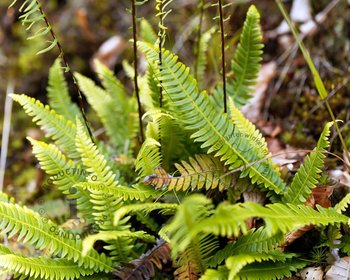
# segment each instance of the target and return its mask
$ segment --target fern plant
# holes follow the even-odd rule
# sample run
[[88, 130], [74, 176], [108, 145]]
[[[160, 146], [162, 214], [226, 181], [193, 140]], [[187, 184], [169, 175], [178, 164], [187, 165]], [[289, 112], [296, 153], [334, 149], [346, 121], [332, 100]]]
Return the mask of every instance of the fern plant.
[[[265, 140], [260, 132], [238, 109], [248, 100], [260, 68], [262, 44], [258, 10], [253, 6], [249, 9], [232, 65], [235, 76], [229, 83], [229, 113], [223, 112], [222, 103], [216, 102], [218, 90], [212, 92], [200, 91], [190, 69], [180, 62], [176, 55], [163, 48], [165, 29], [162, 21], [171, 11], [166, 9], [170, 1], [157, 0], [159, 34], [158, 39], [147, 20], [141, 21], [141, 32], [145, 42], [136, 42], [148, 61], [145, 75], [138, 75], [137, 70], [128, 75], [138, 79], [146, 126], [143, 145], [137, 145], [136, 124], [138, 107], [135, 99], [127, 95], [127, 88], [101, 62], [96, 62], [96, 71], [102, 86], [79, 74], [74, 76], [109, 137], [107, 141], [97, 137], [93, 142], [82, 121], [83, 117], [70, 99], [60, 62], [56, 61], [50, 71], [48, 91], [49, 106], [25, 95], [11, 95], [49, 138], [50, 143], [28, 138], [39, 163], [61, 195], [76, 202], [77, 218], [84, 226], [69, 229], [7, 197], [5, 193], [0, 193], [0, 227], [8, 238], [34, 247], [40, 255], [26, 256], [0, 245], [0, 265], [6, 272], [22, 279], [148, 279], [152, 277], [160, 279], [172, 277], [169, 272], [177, 279], [281, 279], [289, 276], [310, 263], [297, 252], [291, 252], [285, 242], [289, 234], [310, 225], [317, 229], [329, 226], [338, 230], [350, 220], [342, 213], [349, 202], [348, 196], [335, 207], [326, 208], [305, 204], [320, 179], [332, 123], [326, 124], [315, 149], [305, 159], [289, 185], [285, 182], [277, 165], [273, 163]], [[205, 51], [212, 29], [202, 36], [195, 74], [199, 80], [203, 79]], [[349, 253], [349, 237], [344, 234], [339, 239], [341, 251]], [[261, 204], [246, 199], [248, 193], [259, 191], [263, 197]], [[120, 156], [115, 159], [110, 156], [116, 153]]]

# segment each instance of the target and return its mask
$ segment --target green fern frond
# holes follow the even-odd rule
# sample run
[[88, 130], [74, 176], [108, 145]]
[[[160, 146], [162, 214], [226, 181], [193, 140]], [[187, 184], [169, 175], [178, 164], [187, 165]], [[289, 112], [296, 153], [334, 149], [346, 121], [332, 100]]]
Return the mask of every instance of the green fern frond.
[[81, 276], [90, 275], [94, 273], [94, 271], [90, 269], [85, 269], [79, 266], [72, 261], [69, 261], [65, 259], [53, 259], [41, 257], [37, 258], [30, 258], [15, 254], [6, 247], [0, 244], [0, 266], [2, 269], [4, 268], [11, 272], [36, 279], [40, 278], [44, 279], [61, 280], [72, 280], [77, 278]]
[[9, 239], [18, 234], [17, 240], [30, 244], [40, 250], [45, 249], [53, 256], [58, 255], [59, 254], [61, 258], [74, 261], [77, 265], [87, 269], [91, 269], [95, 271], [105, 271], [107, 272], [113, 270], [111, 262], [104, 254], [99, 255], [95, 250], [90, 251], [84, 258], [81, 253], [82, 247], [81, 239], [74, 239], [70, 238], [70, 234], [61, 229], [51, 221], [43, 218], [37, 213], [23, 206], [2, 202], [0, 202], [0, 226], [8, 235]]
[[70, 158], [75, 159], [79, 157], [79, 155], [76, 151], [75, 144], [75, 140], [76, 128], [75, 124], [70, 121], [65, 119], [63, 116], [59, 115], [47, 105], [44, 106], [41, 102], [25, 95], [24, 94], [20, 95], [12, 94], [11, 97], [23, 107], [25, 111], [28, 115], [33, 117], [33, 122], [40, 126], [43, 131], [45, 132], [46, 136], [52, 138], [58, 147], [64, 151]]
[[77, 183], [86, 180], [82, 173], [84, 170], [71, 160], [67, 160], [64, 154], [62, 154], [58, 148], [54, 145], [35, 140], [30, 137], [26, 138], [30, 141], [33, 147], [33, 152], [39, 162], [41, 167], [46, 173], [50, 175], [53, 182], [58, 188], [64, 194], [70, 199], [75, 199], [77, 203], [77, 208], [82, 215], [89, 221], [93, 221], [93, 217], [91, 213], [92, 205], [90, 201], [90, 196], [88, 192], [81, 188], [77, 187], [73, 193], [72, 189]]
[[[215, 156], [220, 158], [232, 169], [247, 166], [241, 174], [241, 178], [249, 175], [253, 183], [262, 184], [267, 188], [278, 194], [282, 194], [285, 190], [286, 186], [276, 171], [272, 166], [272, 160], [267, 160], [262, 162], [258, 162], [261, 158], [254, 144], [241, 133], [237, 127], [231, 122], [226, 114], [219, 114], [211, 103], [207, 94], [198, 92], [196, 82], [189, 73], [189, 69], [185, 67], [182, 63], [177, 62], [177, 57], [172, 54], [168, 51], [164, 51], [163, 55], [164, 57], [161, 70], [155, 73], [157, 79], [162, 82], [162, 86], [174, 104], [176, 111], [188, 130], [194, 132], [191, 137], [197, 142], [202, 142], [201, 147], [208, 149], [208, 153], [216, 152]], [[139, 47], [146, 55], [148, 61], [156, 63], [158, 51], [154, 46], [140, 42]]]
[[297, 272], [299, 270], [303, 268], [307, 265], [307, 262], [297, 259], [291, 259], [286, 261], [278, 262], [269, 261], [260, 263], [249, 264], [242, 269], [238, 274], [238, 279], [247, 280], [267, 280], [284, 279], [284, 277], [291, 277], [293, 272]]
[[212, 28], [203, 33], [198, 44], [199, 49], [195, 51], [197, 55], [196, 61], [196, 65], [195, 69], [196, 73], [194, 73], [194, 75], [199, 85], [203, 85], [204, 75], [207, 64], [207, 54], [209, 42], [216, 29], [214, 28], [216, 27], [212, 27]]
[[284, 239], [283, 234], [279, 233], [271, 236], [265, 227], [260, 227], [259, 229], [250, 231], [245, 235], [241, 236], [236, 242], [231, 243], [227, 245], [221, 250], [215, 253], [215, 254], [211, 260], [210, 266], [215, 266], [222, 263], [226, 259], [230, 256], [241, 254], [259, 253], [260, 254], [267, 253], [276, 249], [278, 245], [282, 243]]
[[[154, 139], [149, 137], [148, 136], [142, 145], [135, 162], [135, 170], [139, 175], [140, 177], [144, 177], [154, 172], [155, 168], [161, 165], [162, 157], [160, 151], [160, 143]], [[152, 123], [149, 123], [147, 127], [147, 132], [152, 124]]]
[[117, 147], [118, 151], [124, 153], [128, 151], [132, 144], [130, 141], [135, 134], [135, 115], [131, 114], [131, 109], [129, 104], [124, 101], [124, 107], [121, 107], [122, 100], [127, 98], [124, 95], [120, 101], [117, 97], [117, 93], [111, 94], [97, 85], [90, 79], [79, 74], [76, 74], [75, 76], [82, 91], [87, 98], [89, 103], [95, 111], [106, 129], [107, 134], [110, 138], [113, 144]]
[[147, 20], [143, 18], [140, 23], [140, 31], [142, 40], [149, 43], [154, 44], [156, 43], [157, 39], [157, 35], [152, 26]]
[[117, 225], [121, 219], [123, 217], [127, 214], [131, 215], [132, 213], [137, 212], [143, 212], [148, 213], [155, 210], [161, 210], [163, 214], [168, 212], [171, 211], [171, 212], [177, 209], [178, 205], [177, 204], [165, 203], [159, 203], [155, 202], [153, 203], [149, 203], [137, 204], [127, 205], [122, 207], [115, 212], [114, 220], [114, 224]]
[[282, 204], [278, 203], [265, 205], [265, 207], [252, 202], [248, 202], [239, 204], [231, 205], [222, 202], [215, 210], [213, 215], [197, 224], [197, 226], [192, 230], [192, 235], [198, 234], [199, 232], [210, 233], [217, 235], [228, 236], [239, 236], [241, 231], [245, 234], [247, 233], [247, 228], [244, 221], [249, 218], [258, 217], [264, 219], [268, 234], [273, 235], [279, 232], [286, 233], [300, 228], [307, 225], [314, 225], [318, 226], [332, 224], [347, 223], [349, 218], [344, 215], [341, 215], [331, 208], [323, 208], [317, 204], [317, 210], [304, 205]]
[[239, 107], [245, 104], [250, 97], [250, 93], [252, 92], [252, 86], [256, 84], [259, 71], [261, 67], [260, 62], [262, 59], [262, 53], [263, 44], [261, 44], [262, 38], [262, 34], [260, 24], [260, 17], [259, 13], [253, 4], [248, 10], [247, 15], [241, 35], [239, 44], [235, 52], [233, 61], [232, 62], [232, 69], [235, 75], [234, 81], [228, 85], [228, 93], [233, 99], [236, 106]]
[[326, 124], [326, 125], [318, 141], [317, 145], [311, 153], [311, 154], [307, 156], [304, 162], [301, 166], [298, 171], [295, 175], [291, 184], [283, 198], [282, 201], [286, 203], [299, 204], [304, 204], [306, 200], [309, 196], [312, 190], [316, 185], [321, 176], [322, 169], [324, 165], [323, 159], [327, 156], [324, 155], [325, 149], [329, 147], [329, 143], [328, 138], [330, 134], [330, 129], [334, 122], [330, 122]]
[[160, 168], [156, 169], [156, 173], [145, 178], [144, 183], [153, 185], [154, 187], [172, 190], [172, 189], [185, 191], [189, 188], [194, 189], [200, 189], [204, 188], [207, 190], [217, 188], [221, 191], [231, 186], [233, 181], [233, 175], [226, 175], [227, 171], [219, 160], [210, 155], [195, 155], [195, 158], [190, 157], [188, 162], [182, 160], [181, 164], [175, 164], [175, 166], [180, 173], [180, 176], [173, 177]]
[[63, 70], [61, 64], [61, 59], [57, 58], [54, 63], [50, 69], [49, 73], [49, 77], [47, 91], [49, 103], [50, 107], [55, 110], [55, 112], [61, 115], [68, 120], [75, 122], [76, 117], [81, 115], [80, 111], [76, 104], [72, 103], [70, 98], [67, 84], [65, 79]]
[[[50, 34], [52, 28], [48, 22], [46, 16], [41, 7], [41, 3], [36, 0], [24, 0], [22, 4], [18, 10], [23, 14], [18, 18], [21, 20], [22, 24], [27, 26], [25, 30], [30, 30], [35, 25], [43, 27], [37, 29], [37, 31], [31, 36], [27, 39], [32, 39], [39, 38], [42, 40], [47, 41], [45, 39], [46, 35]], [[52, 41], [48, 41], [49, 45], [44, 49], [37, 52], [37, 54], [41, 54], [49, 51], [54, 48], [57, 44], [57, 39], [53, 37]], [[9, 7], [11, 7], [16, 4], [19, 0], [14, 0]]]
[[230, 115], [233, 122], [240, 132], [241, 133], [247, 137], [252, 140], [252, 144], [255, 145], [256, 149], [260, 152], [262, 157], [263, 157], [268, 155], [268, 149], [267, 144], [264, 137], [262, 136], [261, 132], [257, 129], [256, 129], [255, 125], [245, 118], [241, 111], [236, 107], [231, 97], [229, 97], [229, 105]]
[[92, 250], [95, 242], [99, 240], [107, 241], [121, 238], [142, 239], [148, 242], [155, 242], [155, 240], [154, 236], [148, 234], [143, 231], [138, 231], [134, 232], [128, 231], [106, 231], [102, 232], [97, 233], [99, 234], [90, 235], [83, 240], [83, 245], [82, 256], [86, 256], [88, 252]]
[[336, 207], [334, 207], [336, 211], [340, 213], [344, 211], [348, 208], [348, 206], [350, 203], [350, 193], [348, 193], [339, 203], [334, 206]]
[[229, 271], [226, 266], [220, 266], [216, 269], [207, 269], [200, 279], [203, 280], [227, 280]]
[[339, 247], [343, 253], [347, 254], [349, 257], [350, 253], [350, 236], [346, 235], [345, 235], [343, 236], [342, 236], [340, 245], [339, 246]]

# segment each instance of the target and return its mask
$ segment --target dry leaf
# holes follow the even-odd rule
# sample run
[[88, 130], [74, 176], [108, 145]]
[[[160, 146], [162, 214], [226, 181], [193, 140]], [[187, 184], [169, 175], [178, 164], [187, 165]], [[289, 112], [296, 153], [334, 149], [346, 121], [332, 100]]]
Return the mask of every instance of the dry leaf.
[[349, 257], [344, 257], [334, 263], [331, 267], [327, 272], [325, 276], [325, 279], [328, 280], [343, 280], [350, 279], [350, 274]]

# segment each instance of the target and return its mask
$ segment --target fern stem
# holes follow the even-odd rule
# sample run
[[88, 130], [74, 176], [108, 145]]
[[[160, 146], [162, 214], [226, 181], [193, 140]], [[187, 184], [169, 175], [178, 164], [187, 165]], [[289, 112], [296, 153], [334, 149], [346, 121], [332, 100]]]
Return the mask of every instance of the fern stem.
[[197, 35], [196, 50], [196, 58], [194, 68], [194, 74], [196, 81], [198, 77], [198, 65], [200, 50], [200, 43], [202, 35], [202, 28], [204, 13], [204, 0], [201, 0], [200, 5], [200, 15], [198, 29]]
[[80, 89], [77, 83], [77, 81], [69, 65], [62, 46], [55, 33], [46, 15], [43, 10], [40, 2], [36, 1], [37, 4], [40, 12], [43, 17], [44, 20], [47, 27], [50, 31], [50, 33], [53, 39], [57, 42], [56, 44], [59, 51], [59, 56], [62, 60], [65, 67], [65, 71], [68, 72], [69, 75], [71, 79], [78, 94], [79, 101], [79, 105], [85, 125], [87, 129], [89, 136], [94, 143], [94, 138], [87, 118], [83, 104], [82, 94]]
[[226, 82], [225, 55], [225, 41], [224, 24], [223, 13], [222, 0], [218, 0], [219, 12], [220, 17], [219, 18], [220, 22], [221, 38], [221, 46], [222, 66], [222, 71], [223, 89], [223, 93], [224, 109], [225, 114], [227, 111], [227, 97], [226, 86]]
[[[159, 71], [162, 71], [161, 67], [162, 65], [162, 48], [164, 31], [160, 28], [159, 29], [158, 34], [159, 46], [158, 44], [159, 50], [159, 61], [158, 63], [159, 67]], [[159, 7], [160, 11], [159, 16], [159, 26], [163, 26], [163, 1], [161, 0], [159, 3]], [[159, 107], [162, 108], [163, 98], [162, 86], [160, 86], [159, 89]], [[162, 83], [161, 80], [160, 83]]]
[[142, 122], [142, 110], [140, 98], [139, 94], [138, 79], [138, 66], [137, 45], [137, 40], [136, 19], [136, 8], [135, 1], [137, 0], [132, 0], [132, 14], [133, 34], [133, 46], [134, 66], [134, 84], [135, 90], [138, 106], [138, 111], [139, 127], [140, 139], [140, 143], [144, 143], [144, 136]]

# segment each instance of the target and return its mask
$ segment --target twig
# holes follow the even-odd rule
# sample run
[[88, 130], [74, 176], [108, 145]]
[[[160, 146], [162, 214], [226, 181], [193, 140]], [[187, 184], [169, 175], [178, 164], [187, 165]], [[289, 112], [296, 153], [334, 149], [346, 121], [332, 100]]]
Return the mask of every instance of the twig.
[[221, 39], [221, 45], [222, 65], [222, 69], [223, 89], [223, 93], [224, 109], [225, 114], [227, 111], [227, 102], [226, 83], [226, 73], [225, 64], [226, 66], [225, 59], [225, 39], [224, 26], [223, 13], [222, 0], [218, 0], [218, 4], [219, 8], [220, 19]]
[[200, 14], [198, 28], [197, 36], [196, 49], [196, 58], [194, 68], [194, 73], [196, 80], [198, 77], [198, 63], [200, 51], [200, 43], [202, 35], [202, 26], [204, 14], [204, 0], [201, 0], [200, 5]]

